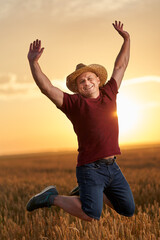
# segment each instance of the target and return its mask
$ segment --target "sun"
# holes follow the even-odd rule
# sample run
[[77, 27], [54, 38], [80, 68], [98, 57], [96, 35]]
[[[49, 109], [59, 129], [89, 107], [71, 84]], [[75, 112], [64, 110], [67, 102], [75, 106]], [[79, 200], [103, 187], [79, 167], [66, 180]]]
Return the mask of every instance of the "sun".
[[131, 131], [132, 131], [137, 128], [136, 127], [138, 122], [138, 104], [134, 101], [133, 101], [127, 97], [118, 95], [120, 96], [117, 97], [117, 110], [119, 125], [119, 129], [121, 134], [125, 134], [130, 132]]

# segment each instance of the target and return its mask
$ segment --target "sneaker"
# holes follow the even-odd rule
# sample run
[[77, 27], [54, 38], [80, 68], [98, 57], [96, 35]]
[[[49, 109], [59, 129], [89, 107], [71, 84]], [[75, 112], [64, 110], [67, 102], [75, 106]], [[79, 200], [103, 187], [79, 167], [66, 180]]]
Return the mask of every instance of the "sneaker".
[[50, 186], [46, 188], [39, 193], [32, 197], [28, 202], [26, 207], [27, 211], [32, 211], [39, 208], [47, 207], [51, 207], [53, 205], [54, 199], [58, 194], [57, 190], [55, 186]]
[[73, 188], [71, 192], [70, 191], [70, 196], [79, 196], [79, 186], [75, 186], [77, 187]]

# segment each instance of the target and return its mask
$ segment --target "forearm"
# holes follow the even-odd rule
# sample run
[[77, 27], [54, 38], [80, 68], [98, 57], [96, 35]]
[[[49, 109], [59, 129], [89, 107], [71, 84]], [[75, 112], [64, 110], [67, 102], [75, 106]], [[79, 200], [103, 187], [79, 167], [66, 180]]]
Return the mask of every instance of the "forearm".
[[42, 93], [45, 93], [50, 86], [52, 85], [50, 81], [47, 77], [42, 71], [38, 62], [39, 61], [33, 61], [35, 62], [29, 61], [31, 72], [34, 79], [37, 85], [40, 89]]
[[125, 38], [124, 41], [120, 51], [116, 59], [115, 64], [115, 69], [119, 69], [122, 68], [126, 69], [127, 66], [129, 61], [130, 53], [130, 39], [129, 36], [126, 40]]

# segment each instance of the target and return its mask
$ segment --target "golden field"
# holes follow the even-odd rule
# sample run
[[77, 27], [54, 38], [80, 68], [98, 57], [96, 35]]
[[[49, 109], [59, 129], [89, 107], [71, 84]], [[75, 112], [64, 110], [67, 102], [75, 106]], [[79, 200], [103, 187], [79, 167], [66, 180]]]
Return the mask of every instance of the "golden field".
[[39, 154], [13, 155], [0, 157], [0, 240], [80, 240], [86, 240], [90, 239], [97, 240], [106, 240], [111, 239], [115, 240], [122, 239], [126, 240], [130, 239], [149, 240], [155, 240], [160, 239], [160, 149], [160, 145], [149, 145], [145, 147], [131, 148], [121, 148], [123, 154], [117, 158], [117, 160], [132, 189], [136, 205], [136, 211], [134, 216], [130, 218], [124, 217], [119, 215], [114, 211], [105, 206], [104, 207], [100, 221], [85, 222], [73, 217], [56, 207], [48, 209], [40, 209], [30, 213], [26, 212], [25, 207], [30, 197], [40, 191], [45, 187], [49, 185], [56, 185], [60, 194], [68, 195], [70, 191], [76, 184], [75, 168], [76, 166], [76, 152], [44, 153]]

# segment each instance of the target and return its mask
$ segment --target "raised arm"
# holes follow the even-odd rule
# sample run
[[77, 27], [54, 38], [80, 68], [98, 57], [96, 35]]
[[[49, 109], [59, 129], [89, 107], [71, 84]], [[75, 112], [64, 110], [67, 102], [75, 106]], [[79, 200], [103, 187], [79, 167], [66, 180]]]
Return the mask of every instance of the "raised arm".
[[123, 28], [123, 24], [119, 21], [120, 22], [114, 21], [116, 22], [112, 24], [117, 31], [122, 37], [124, 41], [115, 62], [113, 71], [112, 76], [115, 80], [116, 80], [117, 84], [119, 90], [120, 85], [124, 75], [126, 69], [129, 61], [130, 53], [130, 37], [128, 33], [129, 32], [124, 31]]
[[41, 56], [43, 52], [44, 48], [41, 48], [41, 41], [37, 39], [37, 40], [30, 44], [30, 46], [28, 54], [28, 58], [32, 74], [33, 77], [37, 85], [40, 89], [42, 93], [46, 95], [50, 100], [54, 102], [54, 104], [58, 106], [59, 107], [61, 107], [63, 103], [63, 92], [59, 89], [53, 86], [49, 79], [47, 77], [42, 71], [38, 62], [38, 61]]

